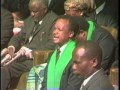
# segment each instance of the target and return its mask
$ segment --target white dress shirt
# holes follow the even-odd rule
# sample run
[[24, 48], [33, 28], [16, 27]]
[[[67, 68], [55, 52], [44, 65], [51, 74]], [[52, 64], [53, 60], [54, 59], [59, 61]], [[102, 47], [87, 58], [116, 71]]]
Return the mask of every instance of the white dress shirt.
[[60, 48], [60, 57], [61, 55], [62, 54], [64, 50], [67, 45], [67, 43], [66, 43], [61, 47]]

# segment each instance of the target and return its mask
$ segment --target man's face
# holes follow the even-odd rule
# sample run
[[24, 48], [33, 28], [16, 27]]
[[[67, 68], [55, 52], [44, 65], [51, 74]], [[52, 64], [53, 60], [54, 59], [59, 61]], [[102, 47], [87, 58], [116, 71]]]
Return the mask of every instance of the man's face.
[[92, 70], [92, 64], [91, 60], [88, 59], [85, 55], [85, 49], [83, 48], [78, 48], [74, 50], [73, 55], [73, 66], [72, 67], [75, 74], [80, 75], [84, 77], [89, 75], [89, 74]]
[[72, 38], [71, 31], [69, 28], [69, 21], [67, 20], [62, 19], [58, 19], [55, 24], [53, 30], [53, 42], [56, 44], [60, 45], [60, 46], [67, 42], [70, 38], [71, 36]]
[[31, 16], [33, 17], [34, 21], [39, 22], [43, 17], [46, 12], [46, 8], [44, 8], [40, 5], [35, 3], [32, 3], [29, 7], [29, 8], [31, 12]]

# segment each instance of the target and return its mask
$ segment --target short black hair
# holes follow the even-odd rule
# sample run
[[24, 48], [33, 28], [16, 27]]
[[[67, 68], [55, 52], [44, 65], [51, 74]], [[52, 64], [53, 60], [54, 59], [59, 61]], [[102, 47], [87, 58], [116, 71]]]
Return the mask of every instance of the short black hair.
[[78, 34], [79, 30], [79, 24], [77, 23], [76, 22], [73, 17], [74, 16], [66, 15], [62, 15], [58, 17], [57, 20], [60, 19], [64, 19], [69, 21], [69, 26], [70, 30], [74, 32], [74, 34], [73, 38]]
[[89, 25], [88, 21], [86, 20], [87, 19], [81, 16], [72, 16], [72, 17], [75, 23], [76, 22], [79, 26], [79, 30], [88, 31]]

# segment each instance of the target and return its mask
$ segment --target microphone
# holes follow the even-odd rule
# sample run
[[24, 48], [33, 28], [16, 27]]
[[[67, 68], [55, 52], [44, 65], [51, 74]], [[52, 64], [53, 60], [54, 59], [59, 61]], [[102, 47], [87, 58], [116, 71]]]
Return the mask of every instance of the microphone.
[[1, 57], [2, 57], [8, 53], [8, 49], [6, 48], [4, 48], [1, 52]]
[[7, 54], [1, 61], [1, 65], [4, 65], [4, 63], [8, 62], [11, 58], [10, 54]]
[[[23, 47], [23, 48], [18, 51], [19, 52], [14, 53], [12, 49], [10, 51], [9, 49], [9, 54], [8, 54], [2, 59], [1, 63], [4, 67], [5, 66], [9, 64], [20, 57], [20, 56], [24, 55], [26, 51], [23, 49], [26, 47]], [[11, 54], [12, 54], [12, 55], [11, 56]]]
[[5, 66], [9, 64], [20, 57], [21, 55], [20, 51], [19, 53], [18, 51], [16, 54], [15, 52], [15, 57], [14, 57], [10, 60], [8, 62], [4, 63], [4, 67]]
[[[1, 64], [3, 64], [3, 66], [5, 66], [9, 64], [20, 57], [22, 54], [23, 52], [24, 54], [24, 50], [19, 50], [18, 52], [14, 53], [13, 54], [12, 48], [9, 53], [11, 54], [7, 54], [5, 57], [4, 59], [3, 57]], [[11, 55], [12, 53], [12, 57]]]

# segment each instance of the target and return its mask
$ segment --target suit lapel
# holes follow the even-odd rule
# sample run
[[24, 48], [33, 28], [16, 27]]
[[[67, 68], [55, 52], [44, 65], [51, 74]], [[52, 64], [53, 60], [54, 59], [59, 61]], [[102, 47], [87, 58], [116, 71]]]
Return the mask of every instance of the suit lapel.
[[43, 19], [41, 25], [40, 23], [37, 29], [34, 34], [34, 37], [40, 30], [44, 30], [41, 28], [44, 28], [46, 24], [50, 17], [49, 18], [49, 13], [47, 13]]
[[[45, 30], [41, 28], [44, 28], [47, 24], [47, 22], [50, 17], [50, 13], [47, 13], [44, 17], [41, 24], [39, 25], [33, 35], [33, 38], [39, 31], [44, 32], [46, 32], [41, 30]], [[29, 27], [28, 33], [26, 39], [25, 43], [26, 42], [27, 42], [30, 37], [33, 30], [35, 24], [33, 20], [34, 19], [29, 20], [31, 21], [31, 23]]]
[[32, 19], [31, 17], [29, 21], [30, 22], [32, 23], [29, 23], [29, 26], [26, 31], [27, 32], [26, 37], [25, 44], [27, 42], [31, 34], [35, 24], [33, 20]]
[[41, 29], [42, 31], [42, 29], [45, 25], [43, 20], [41, 24], [40, 23], [36, 30], [34, 34], [32, 35], [35, 36]]
[[84, 86], [82, 90], [88, 90], [89, 86], [95, 82], [99, 77], [100, 79], [101, 74], [103, 74], [103, 69], [102, 69], [96, 73], [90, 80], [91, 81], [87, 81], [89, 82]]
[[35, 24], [33, 21], [30, 26], [30, 28], [28, 32], [29, 33], [28, 35], [29, 37], [32, 32], [34, 28]]

